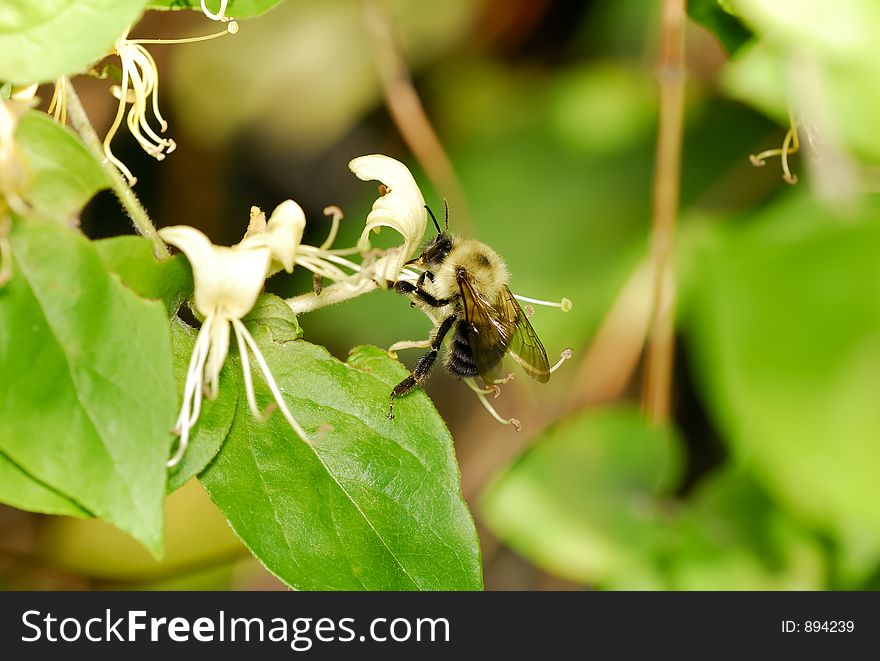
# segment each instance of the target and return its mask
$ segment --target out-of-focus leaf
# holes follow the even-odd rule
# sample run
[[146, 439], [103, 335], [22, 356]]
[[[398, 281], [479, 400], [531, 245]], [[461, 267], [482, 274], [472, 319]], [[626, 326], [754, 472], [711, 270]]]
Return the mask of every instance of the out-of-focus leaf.
[[807, 196], [789, 196], [751, 219], [726, 226], [694, 258], [699, 279], [691, 283], [689, 308], [682, 311], [688, 348], [695, 352], [694, 365], [716, 422], [732, 446], [738, 461], [789, 511], [802, 515], [843, 539], [857, 537], [876, 540], [880, 529], [880, 487], [875, 468], [880, 462], [880, 408], [876, 405], [880, 384], [880, 266], [880, 205], [874, 197], [863, 197], [861, 214], [850, 218], [838, 218]]
[[98, 191], [109, 186], [107, 175], [78, 138], [68, 129], [61, 126], [45, 114], [37, 111], [30, 111], [23, 116], [17, 128], [15, 138], [25, 157], [29, 172], [29, 184], [23, 194], [39, 216], [69, 221], [74, 219], [85, 204]]
[[191, 295], [193, 287], [192, 273], [188, 262], [181, 254], [161, 261], [156, 259], [150, 242], [146, 238], [135, 236], [120, 236], [93, 242], [94, 247], [105, 268], [119, 275], [123, 282], [144, 298], [162, 300], [169, 315], [173, 315], [184, 301]]
[[740, 48], [752, 37], [751, 33], [737, 17], [733, 15], [722, 6], [728, 4], [723, 0], [690, 0], [687, 4], [687, 9], [689, 16], [715, 34], [728, 53], [733, 54]]
[[[380, 100], [379, 78], [361, 0], [299, 0], [282, 4], [273, 10], [270, 19], [249, 22], [232, 38], [223, 38], [180, 53], [171, 72], [172, 100], [180, 109], [178, 121], [187, 122], [187, 131], [209, 144], [217, 144], [244, 130], [267, 140], [271, 145], [288, 145], [299, 152], [312, 153], [333, 143], [351, 129], [352, 125]], [[479, 7], [465, 0], [448, 1], [440, 4], [397, 0], [387, 4], [397, 36], [410, 57], [410, 65], [417, 67], [457, 40]]]
[[492, 483], [483, 494], [481, 510], [485, 522], [501, 540], [549, 572], [585, 584], [611, 584], [618, 587], [643, 588], [662, 587], [661, 578], [650, 555], [664, 544], [664, 517], [658, 496], [679, 471], [679, 455], [670, 434], [649, 427], [637, 411], [625, 408], [586, 412], [565, 420], [544, 432], [530, 449]]
[[[277, 411], [265, 423], [254, 419], [241, 395], [231, 431], [221, 451], [200, 478], [243, 542], [268, 569], [294, 588], [311, 589], [478, 589], [482, 586], [479, 548], [472, 520], [460, 493], [460, 479], [448, 431], [425, 394], [417, 391], [399, 401], [394, 421], [387, 418], [389, 392], [407, 372], [379, 349], [365, 347], [355, 350], [346, 364], [334, 359], [322, 348], [300, 341], [278, 343], [270, 340], [266, 327], [256, 327], [257, 338], [291, 411], [314, 441], [309, 445], [300, 440]], [[261, 379], [257, 377], [258, 402], [264, 407], [271, 400]]]
[[[227, 17], [236, 18], [247, 18], [257, 16], [276, 6], [282, 0], [229, 0], [225, 13]], [[148, 9], [165, 10], [193, 9], [202, 12], [200, 0], [149, 0]], [[221, 4], [219, 0], [207, 0], [206, 7], [213, 13], [218, 13]]]
[[[181, 578], [212, 567], [231, 567], [236, 560], [249, 556], [199, 483], [193, 480], [164, 500], [165, 520], [166, 554], [158, 561], [128, 536], [102, 521], [95, 519], [85, 521], [62, 518], [49, 520], [41, 531], [42, 555], [47, 561], [61, 564], [75, 572], [111, 583], [108, 587], [134, 589], [153, 589], [153, 582], [172, 577]], [[228, 587], [228, 572], [225, 581], [216, 584], [190, 585], [191, 589], [220, 589]]]
[[628, 148], [644, 140], [654, 129], [656, 113], [655, 82], [644, 69], [609, 62], [596, 63], [573, 69], [559, 76], [554, 82], [551, 113], [553, 124], [565, 145], [600, 157]]
[[675, 522], [676, 542], [674, 549], [662, 563], [668, 576], [667, 589], [688, 590], [733, 590], [821, 589], [827, 585], [825, 563], [819, 541], [778, 508], [749, 476], [732, 469], [724, 469], [720, 474], [712, 475], [682, 507], [680, 518]]
[[880, 76], [880, 42], [875, 38], [880, 30], [880, 5], [872, 0], [844, 0], [834, 3], [817, 0], [730, 0], [731, 6], [754, 30], [761, 41], [739, 51], [726, 68], [721, 82], [731, 95], [755, 106], [780, 121], [787, 121], [789, 105], [812, 122], [822, 120], [813, 130], [822, 144], [841, 143], [860, 156], [877, 161], [880, 157], [880, 132], [866, 129], [880, 112], [880, 88], [874, 83]]
[[129, 25], [136, 22], [148, 0], [42, 0], [38, 2], [23, 2], [5, 3], [0, 21], [0, 79], [15, 83], [50, 82], [63, 75], [79, 73], [104, 56], [112, 47], [114, 42]]
[[2, 453], [0, 453], [0, 502], [22, 509], [41, 513], [79, 517], [86, 517], [90, 514], [74, 502], [53, 489], [36, 480]]
[[12, 234], [13, 275], [0, 296], [0, 372], [3, 376], [0, 400], [0, 450], [27, 473], [134, 536], [158, 556], [162, 550], [162, 505], [166, 479], [165, 465], [171, 440], [175, 395], [167, 322], [162, 305], [139, 297], [104, 269], [91, 243], [79, 233], [57, 223], [29, 220], [14, 222]]

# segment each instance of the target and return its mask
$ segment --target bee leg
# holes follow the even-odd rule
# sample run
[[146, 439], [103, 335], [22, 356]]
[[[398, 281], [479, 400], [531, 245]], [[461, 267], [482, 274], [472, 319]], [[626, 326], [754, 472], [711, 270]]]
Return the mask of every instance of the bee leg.
[[415, 295], [423, 302], [432, 307], [442, 307], [452, 302], [455, 298], [449, 298], [439, 299], [410, 282], [401, 280], [393, 284], [394, 288], [398, 293]]
[[422, 289], [425, 279], [429, 279], [432, 283], [434, 279], [434, 274], [429, 271], [423, 271], [419, 276], [416, 282], [416, 286], [418, 289]]
[[418, 360], [412, 373], [397, 385], [391, 392], [388, 418], [393, 420], [394, 399], [405, 395], [426, 380], [435, 362], [444, 338], [451, 328], [456, 320], [455, 315], [450, 315], [440, 325], [431, 344], [430, 351]]

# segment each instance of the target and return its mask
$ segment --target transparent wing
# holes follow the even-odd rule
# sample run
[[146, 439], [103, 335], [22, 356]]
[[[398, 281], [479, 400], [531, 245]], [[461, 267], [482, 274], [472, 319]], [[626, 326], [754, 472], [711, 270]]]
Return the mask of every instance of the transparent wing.
[[508, 319], [514, 319], [511, 323], [514, 329], [508, 345], [508, 349], [512, 357], [524, 368], [528, 375], [542, 383], [547, 382], [550, 376], [550, 366], [544, 347], [530, 323], [527, 317], [509, 289], [505, 286], [500, 305], [502, 316]]
[[499, 366], [508, 348], [515, 330], [515, 318], [511, 319], [506, 316], [506, 306], [499, 308], [486, 299], [474, 286], [465, 273], [457, 278], [462, 298], [466, 331], [470, 347], [478, 372], [485, 383], [489, 385], [495, 380]]

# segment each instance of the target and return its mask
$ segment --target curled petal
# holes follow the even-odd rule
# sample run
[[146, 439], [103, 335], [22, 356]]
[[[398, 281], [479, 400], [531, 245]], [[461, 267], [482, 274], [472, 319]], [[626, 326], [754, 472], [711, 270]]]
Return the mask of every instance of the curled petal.
[[269, 250], [274, 260], [280, 263], [288, 273], [292, 271], [295, 264], [297, 250], [301, 242], [306, 222], [305, 214], [300, 206], [292, 200], [288, 199], [276, 207], [265, 226], [265, 230], [260, 231], [258, 224], [252, 232], [250, 226], [245, 239], [236, 247], [242, 249], [265, 248]]
[[357, 246], [362, 250], [369, 250], [369, 231], [384, 226], [392, 227], [404, 237], [403, 248], [394, 254], [393, 263], [387, 264], [388, 271], [397, 274], [422, 240], [427, 222], [424, 198], [409, 170], [404, 164], [390, 157], [378, 154], [357, 157], [349, 163], [350, 170], [359, 178], [366, 181], [377, 180], [383, 184], [386, 190], [374, 203]]
[[262, 247], [247, 249], [214, 246], [202, 232], [187, 226], [171, 226], [158, 231], [162, 239], [183, 251], [192, 266], [195, 288], [194, 298], [197, 311], [205, 317], [214, 315], [224, 319], [241, 318], [251, 310], [262, 288], [269, 269], [272, 254], [268, 248]]

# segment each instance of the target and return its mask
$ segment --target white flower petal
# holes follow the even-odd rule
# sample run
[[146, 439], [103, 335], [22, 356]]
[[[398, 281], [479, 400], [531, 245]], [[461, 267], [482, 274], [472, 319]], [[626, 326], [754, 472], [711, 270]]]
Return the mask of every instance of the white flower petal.
[[424, 198], [409, 170], [404, 164], [392, 158], [379, 154], [375, 154], [355, 158], [349, 164], [351, 171], [359, 178], [366, 181], [378, 180], [389, 190], [376, 200], [367, 219], [366, 226], [357, 245], [362, 251], [369, 248], [369, 232], [375, 228], [386, 226], [393, 228], [405, 238], [403, 248], [388, 264], [388, 272], [396, 276], [407, 260], [421, 242], [425, 232], [427, 220]]
[[268, 272], [272, 256], [269, 249], [262, 247], [250, 249], [232, 248], [213, 245], [203, 233], [189, 226], [173, 226], [159, 230], [160, 238], [184, 251], [192, 266], [195, 288], [194, 296], [196, 309], [203, 317], [216, 316], [222, 319], [240, 319], [252, 309], [261, 290]]
[[288, 273], [293, 270], [295, 263], [297, 250], [301, 242], [306, 222], [305, 214], [302, 209], [295, 201], [288, 199], [277, 206], [266, 224], [266, 231], [249, 231], [245, 238], [236, 248], [240, 249], [267, 248], [271, 253], [273, 259], [279, 262]]

